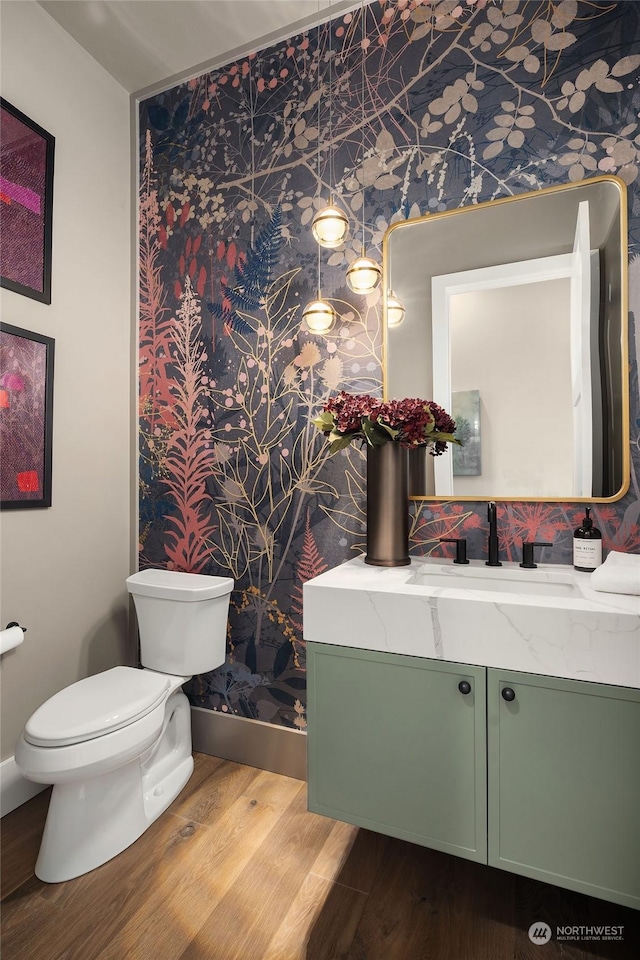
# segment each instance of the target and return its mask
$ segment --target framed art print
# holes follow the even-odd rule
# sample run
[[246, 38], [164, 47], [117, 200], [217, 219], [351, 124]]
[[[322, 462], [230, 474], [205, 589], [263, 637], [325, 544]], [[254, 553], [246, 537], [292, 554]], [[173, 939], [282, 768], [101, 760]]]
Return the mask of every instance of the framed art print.
[[5, 100], [0, 97], [0, 284], [13, 291], [47, 304], [51, 304], [52, 209], [53, 195], [54, 137]]
[[55, 340], [0, 322], [0, 446], [2, 453], [0, 460], [0, 509], [51, 507], [53, 382]]

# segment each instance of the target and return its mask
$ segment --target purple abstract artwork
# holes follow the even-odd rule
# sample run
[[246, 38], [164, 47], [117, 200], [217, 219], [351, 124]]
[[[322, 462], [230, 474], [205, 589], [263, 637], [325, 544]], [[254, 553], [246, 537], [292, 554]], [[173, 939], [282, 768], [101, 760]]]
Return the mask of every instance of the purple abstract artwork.
[[0, 173], [0, 271], [3, 286], [46, 303], [50, 303], [51, 232], [52, 183], [54, 138], [4, 101], [1, 106]]
[[51, 498], [51, 419], [53, 340], [3, 324], [0, 330], [0, 444], [2, 451], [0, 466], [0, 501], [3, 508], [22, 506], [50, 506]]

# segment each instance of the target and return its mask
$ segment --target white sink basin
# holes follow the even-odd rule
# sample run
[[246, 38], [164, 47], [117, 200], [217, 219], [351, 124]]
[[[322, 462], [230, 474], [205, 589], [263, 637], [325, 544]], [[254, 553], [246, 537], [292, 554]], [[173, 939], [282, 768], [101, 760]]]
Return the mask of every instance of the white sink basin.
[[583, 596], [570, 575], [539, 573], [537, 569], [516, 571], [511, 569], [495, 568], [472, 568], [444, 566], [440, 568], [422, 568], [406, 581], [408, 586], [415, 585], [440, 589], [444, 588], [505, 593], [523, 596], [560, 597]]

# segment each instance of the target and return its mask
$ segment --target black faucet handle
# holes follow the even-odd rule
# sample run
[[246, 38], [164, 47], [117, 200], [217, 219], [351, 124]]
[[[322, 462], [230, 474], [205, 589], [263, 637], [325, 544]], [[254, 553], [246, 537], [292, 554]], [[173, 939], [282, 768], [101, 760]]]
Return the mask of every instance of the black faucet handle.
[[523, 559], [519, 566], [528, 569], [533, 569], [537, 567], [537, 565], [534, 561], [534, 547], [541, 547], [552, 546], [553, 544], [549, 542], [528, 542], [523, 540], [522, 545], [522, 555]]
[[466, 554], [467, 552], [467, 542], [466, 538], [440, 538], [438, 542], [445, 543], [456, 543], [456, 557], [453, 562], [457, 564], [470, 564]]

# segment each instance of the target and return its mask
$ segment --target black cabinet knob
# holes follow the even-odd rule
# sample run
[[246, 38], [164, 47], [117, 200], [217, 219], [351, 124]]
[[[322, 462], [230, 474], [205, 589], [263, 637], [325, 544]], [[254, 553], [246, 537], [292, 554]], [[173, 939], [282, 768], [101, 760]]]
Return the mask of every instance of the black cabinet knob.
[[471, 686], [469, 682], [465, 680], [459, 681], [458, 687], [459, 691], [464, 695], [470, 694], [471, 690]]
[[512, 688], [504, 687], [501, 692], [502, 697], [505, 701], [510, 702], [514, 701], [516, 697], [515, 691]]

